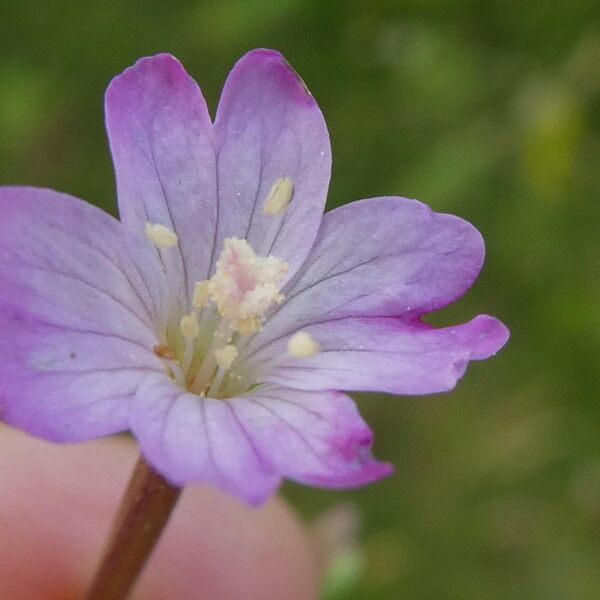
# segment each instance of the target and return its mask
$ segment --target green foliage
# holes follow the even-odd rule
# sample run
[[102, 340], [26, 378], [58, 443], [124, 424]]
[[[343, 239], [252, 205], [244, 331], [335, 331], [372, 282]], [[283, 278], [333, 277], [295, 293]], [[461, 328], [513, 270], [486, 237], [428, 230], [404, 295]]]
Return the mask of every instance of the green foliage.
[[455, 0], [302, 1], [218, 0], [203, 2], [22, 2], [3, 3], [0, 11], [3, 33], [0, 67], [0, 182], [34, 184], [68, 191], [114, 212], [113, 178], [102, 123], [102, 93], [109, 79], [141, 55], [167, 50], [178, 56], [201, 83], [212, 108], [229, 67], [247, 49], [260, 46], [279, 48], [301, 74], [320, 103], [329, 125], [335, 155], [329, 207], [365, 196], [396, 194], [422, 199], [436, 209], [465, 216], [483, 232], [489, 256], [480, 280], [463, 300], [430, 319], [441, 324], [469, 318], [481, 310], [500, 317], [512, 328], [512, 342], [494, 359], [472, 366], [464, 381], [450, 394], [424, 398], [359, 397], [360, 408], [377, 433], [376, 454], [397, 463], [396, 475], [367, 489], [342, 493], [285, 486], [285, 494], [309, 517], [348, 496], [360, 507], [364, 522], [361, 548], [334, 561], [327, 583], [330, 598], [432, 600], [594, 600], [600, 597], [600, 406], [598, 402], [600, 353], [600, 13], [594, 0], [572, 0], [568, 3]]

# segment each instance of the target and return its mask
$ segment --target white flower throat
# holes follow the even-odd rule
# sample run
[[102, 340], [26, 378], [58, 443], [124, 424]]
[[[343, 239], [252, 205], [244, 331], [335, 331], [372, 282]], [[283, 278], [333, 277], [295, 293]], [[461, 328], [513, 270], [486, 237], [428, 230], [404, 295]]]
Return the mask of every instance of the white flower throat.
[[[225, 239], [223, 249], [216, 263], [215, 273], [207, 280], [196, 282], [191, 300], [191, 311], [180, 318], [178, 331], [167, 331], [162, 342], [154, 346], [153, 350], [164, 362], [168, 373], [179, 385], [201, 396], [226, 397], [230, 382], [241, 378], [235, 371], [235, 362], [239, 354], [237, 346], [242, 339], [259, 332], [270, 309], [285, 300], [281, 291], [282, 281], [289, 268], [287, 263], [269, 253], [282, 222], [284, 213], [292, 198], [294, 186], [290, 178], [279, 178], [274, 183], [263, 205], [263, 213], [274, 218], [268, 229], [259, 255], [246, 240], [233, 237]], [[145, 235], [158, 248], [164, 268], [170, 263], [168, 254], [178, 243], [177, 235], [166, 226], [157, 223], [146, 223]], [[310, 356], [318, 352], [319, 346], [307, 332], [299, 331], [288, 340], [288, 351], [291, 356], [300, 357]]]

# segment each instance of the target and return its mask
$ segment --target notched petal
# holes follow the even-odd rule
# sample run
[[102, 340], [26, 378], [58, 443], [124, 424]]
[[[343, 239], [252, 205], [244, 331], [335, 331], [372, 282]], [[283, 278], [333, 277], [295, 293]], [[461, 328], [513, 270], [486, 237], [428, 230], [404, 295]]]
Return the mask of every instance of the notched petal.
[[305, 102], [310, 105], [316, 105], [316, 102], [306, 83], [303, 79], [281, 53], [275, 50], [269, 49], [255, 49], [248, 52], [240, 58], [235, 67], [239, 73], [247, 76], [249, 74], [261, 77], [265, 77], [265, 72], [270, 77], [278, 79], [281, 85], [286, 87], [293, 98], [300, 102]]
[[226, 401], [202, 398], [181, 389], [164, 376], [147, 377], [139, 390], [129, 412], [130, 426], [146, 459], [174, 485], [183, 486], [189, 483], [201, 483], [210, 484], [251, 504], [259, 504], [265, 501], [279, 485], [280, 477], [259, 455], [253, 445], [253, 440]]
[[326, 487], [352, 487], [362, 485], [388, 475], [392, 470], [391, 465], [375, 461], [371, 456], [372, 432], [360, 416], [352, 400], [339, 392], [320, 391], [310, 392], [271, 385], [265, 385], [241, 398], [235, 398], [229, 401], [253, 438], [255, 447], [266, 462], [281, 475], [300, 482], [317, 484]]
[[[214, 263], [226, 237], [234, 236], [245, 239], [254, 247], [276, 256], [290, 264], [289, 278], [300, 265], [308, 253], [317, 233], [324, 208], [331, 168], [331, 152], [328, 133], [323, 117], [313, 97], [308, 93], [304, 84], [279, 53], [271, 50], [255, 50], [242, 57], [233, 68], [225, 83], [215, 119], [215, 137], [218, 149], [219, 195], [219, 220]], [[265, 214], [263, 208], [275, 183], [286, 180], [293, 189], [293, 197], [282, 213]]]
[[212, 125], [206, 104], [198, 85], [187, 73], [179, 61], [167, 53], [141, 59], [112, 80], [105, 95], [106, 124], [116, 176], [119, 209], [122, 222], [143, 237], [147, 224], [166, 228], [176, 236], [178, 244], [167, 250], [172, 258], [167, 266], [173, 271], [173, 280], [182, 283], [175, 291], [183, 306], [193, 291], [194, 282], [208, 277], [217, 212], [217, 174]]

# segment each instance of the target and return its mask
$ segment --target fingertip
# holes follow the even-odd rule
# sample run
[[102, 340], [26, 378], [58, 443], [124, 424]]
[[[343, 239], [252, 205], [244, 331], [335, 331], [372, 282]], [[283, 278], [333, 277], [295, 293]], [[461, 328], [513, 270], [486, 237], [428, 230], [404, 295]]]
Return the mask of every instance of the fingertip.
[[[124, 437], [104, 439], [77, 445], [51, 445], [0, 425], [0, 540], [0, 590], [13, 600], [29, 600], [33, 598], [74, 599], [80, 597], [93, 573], [120, 499], [137, 457], [136, 446]], [[282, 500], [273, 498], [260, 508], [253, 508], [209, 488], [189, 487], [184, 493], [132, 596], [140, 600], [209, 597], [213, 600], [236, 598], [267, 600], [271, 599], [308, 600], [317, 597], [318, 578], [316, 562], [308, 534]]]
[[307, 534], [286, 505], [275, 497], [259, 508], [250, 507], [229, 496], [225, 496], [209, 488], [194, 487], [185, 491], [169, 526], [159, 544], [137, 589], [134, 597], [140, 600], [158, 600], [166, 597], [191, 598], [200, 591], [207, 597], [216, 599], [237, 598], [264, 600], [271, 599], [306, 600], [317, 598], [317, 568], [312, 545]]

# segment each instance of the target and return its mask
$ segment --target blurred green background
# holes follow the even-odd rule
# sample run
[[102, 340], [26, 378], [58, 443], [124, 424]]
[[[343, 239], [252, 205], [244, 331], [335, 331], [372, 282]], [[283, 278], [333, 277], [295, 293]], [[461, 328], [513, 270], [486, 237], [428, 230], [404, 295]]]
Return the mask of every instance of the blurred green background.
[[260, 46], [280, 49], [303, 77], [324, 110], [332, 138], [334, 165], [329, 207], [370, 195], [395, 194], [426, 200], [435, 210], [459, 214], [474, 223], [487, 239], [488, 259], [480, 279], [464, 299], [432, 318], [437, 324], [465, 321], [480, 311], [500, 316], [513, 331], [509, 345], [494, 359], [473, 365], [454, 393], [424, 398], [359, 396], [360, 408], [377, 433], [376, 454], [397, 464], [394, 477], [353, 493], [317, 490], [286, 484], [283, 492], [308, 519], [347, 500], [355, 504], [363, 520], [360, 546], [334, 562], [325, 585], [324, 599], [595, 600], [600, 597], [600, 222], [600, 6], [596, 1], [436, 0], [378, 1], [217, 0], [201, 2], [3, 2], [0, 11], [0, 183], [30, 183], [68, 191], [114, 212], [113, 176], [103, 128], [102, 95], [108, 80], [140, 56], [165, 50], [176, 54], [199, 81], [213, 110], [230, 65], [246, 50]]

